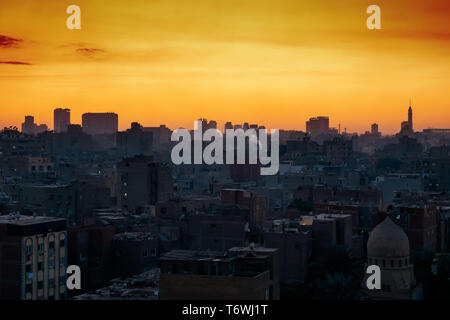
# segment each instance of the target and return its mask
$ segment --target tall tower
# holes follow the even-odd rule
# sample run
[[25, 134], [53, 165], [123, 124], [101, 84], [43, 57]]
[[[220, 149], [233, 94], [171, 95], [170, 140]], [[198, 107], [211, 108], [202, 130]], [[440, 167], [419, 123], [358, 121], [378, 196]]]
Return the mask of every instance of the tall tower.
[[412, 113], [411, 100], [410, 101], [410, 105], [408, 111], [408, 120], [409, 130], [412, 132], [414, 132], [413, 127]]
[[67, 129], [70, 124], [70, 109], [66, 109], [58, 108], [54, 110], [54, 132], [56, 133], [67, 132]]

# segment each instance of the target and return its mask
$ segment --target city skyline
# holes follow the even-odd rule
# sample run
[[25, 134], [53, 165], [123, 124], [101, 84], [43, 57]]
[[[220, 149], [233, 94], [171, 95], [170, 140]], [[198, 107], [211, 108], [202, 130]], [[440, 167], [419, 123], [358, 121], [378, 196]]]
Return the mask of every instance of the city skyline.
[[114, 112], [120, 115], [119, 129], [124, 130], [135, 120], [147, 127], [164, 123], [172, 128], [191, 127], [193, 119], [204, 117], [218, 120], [221, 125], [227, 121], [264, 123], [270, 128], [305, 130], [305, 120], [318, 115], [330, 116], [332, 127], [347, 128], [347, 132], [365, 133], [372, 123], [379, 123], [381, 133], [390, 134], [399, 132], [399, 122], [404, 120], [404, 110], [411, 97], [416, 119], [414, 125], [416, 130], [447, 127], [450, 110], [447, 87], [450, 79], [449, 58], [450, 24], [446, 18], [450, 4], [445, 1], [377, 1], [381, 9], [382, 30], [366, 29], [366, 1], [355, 0], [337, 4], [326, 1], [283, 1], [275, 3], [268, 1], [250, 1], [245, 4], [200, 1], [190, 4], [179, 1], [155, 2], [135, 1], [132, 7], [127, 2], [77, 1], [81, 9], [82, 30], [67, 30], [66, 25], [68, 1], [3, 1], [0, 16], [0, 92], [3, 96], [0, 126], [20, 125], [25, 114], [33, 114], [38, 123], [52, 124], [51, 113], [55, 107], [71, 108], [73, 123], [81, 123], [81, 114], [85, 112]]
[[[132, 121], [129, 126], [122, 129], [119, 125], [119, 114], [108, 112], [91, 113], [91, 111], [83, 112], [81, 123], [71, 121], [71, 109], [67, 108], [55, 108], [53, 121], [54, 125], [62, 126], [58, 123], [63, 121], [65, 129], [57, 129], [51, 128], [44, 124], [38, 125], [34, 121], [34, 116], [30, 114], [24, 115], [24, 122], [16, 128], [21, 128], [21, 132], [28, 133], [37, 130], [34, 134], [45, 131], [53, 131], [57, 132], [67, 131], [67, 125], [78, 125], [85, 129], [89, 133], [91, 129], [87, 128], [86, 117], [91, 117], [94, 115], [101, 117], [113, 117], [112, 122], [106, 126], [113, 126], [109, 128], [109, 133], [124, 131], [132, 128], [134, 123], [142, 125], [139, 121]], [[341, 127], [341, 123], [336, 126], [331, 126], [329, 116], [314, 116], [306, 120], [305, 129], [301, 130], [297, 128], [292, 129], [276, 128], [280, 130], [293, 131], [298, 131], [312, 134], [323, 133], [344, 133], [353, 134], [374, 133], [374, 125], [376, 128], [375, 133], [383, 134], [384, 133], [379, 130], [379, 124], [374, 122], [363, 132], [355, 132], [347, 131], [346, 127]], [[267, 129], [276, 129], [268, 127], [264, 124], [259, 124], [245, 120], [239, 122], [223, 121], [218, 122], [213, 119], [200, 118], [193, 121], [201, 120], [204, 122], [209, 120], [213, 123], [215, 128], [225, 127], [221, 132], [225, 132], [227, 125], [231, 125], [231, 128], [241, 128], [246, 126], [256, 128], [261, 126]], [[407, 111], [408, 117], [408, 121], [400, 121], [400, 126], [397, 132], [384, 134], [387, 136], [410, 131], [411, 133], [420, 131], [414, 130], [412, 123], [413, 115], [411, 101]], [[317, 120], [323, 120], [326, 122], [322, 124], [317, 123], [315, 128], [309, 127], [311, 121], [320, 122]], [[195, 129], [193, 124], [191, 126], [176, 128], [167, 127], [168, 129], [173, 130], [184, 128], [191, 130]], [[67, 115], [62, 119], [60, 113], [65, 111]], [[163, 126], [168, 126], [164, 123], [154, 125], [154, 127]], [[424, 128], [434, 130], [441, 129], [448, 130], [443, 128]], [[408, 124], [408, 128], [404, 128], [404, 124]], [[4, 127], [14, 127], [12, 125]]]

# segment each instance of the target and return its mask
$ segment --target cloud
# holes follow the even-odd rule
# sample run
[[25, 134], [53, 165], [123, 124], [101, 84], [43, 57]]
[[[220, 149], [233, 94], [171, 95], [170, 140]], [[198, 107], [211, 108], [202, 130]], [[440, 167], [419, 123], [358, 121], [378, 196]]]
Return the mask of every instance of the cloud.
[[74, 51], [80, 56], [82, 56], [86, 59], [88, 59], [92, 61], [101, 61], [105, 59], [107, 54], [106, 50], [101, 49], [97, 48], [87, 47], [80, 47], [82, 48], [78, 48]]
[[16, 48], [20, 45], [18, 44], [23, 41], [22, 39], [18, 39], [2, 35], [0, 35], [0, 48]]
[[4, 64], [19, 65], [32, 65], [34, 64], [26, 62], [18, 61], [0, 61], [0, 64]]
[[76, 52], [84, 55], [90, 56], [102, 53], [105, 53], [106, 51], [102, 49], [94, 48], [88, 48], [84, 47], [82, 48], [78, 48], [77, 47]]

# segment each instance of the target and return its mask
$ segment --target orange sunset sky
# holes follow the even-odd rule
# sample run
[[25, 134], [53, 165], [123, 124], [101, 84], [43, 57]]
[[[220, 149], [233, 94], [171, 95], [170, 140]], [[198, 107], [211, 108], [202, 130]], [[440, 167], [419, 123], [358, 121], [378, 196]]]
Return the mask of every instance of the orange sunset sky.
[[[372, 1], [352, 0], [333, 1], [329, 0], [200, 0], [194, 1], [156, 0], [38, 0], [0, 0], [0, 126], [21, 125], [26, 114], [35, 115], [35, 121], [53, 127], [53, 108], [66, 107], [72, 110], [72, 123], [81, 123], [81, 114], [85, 112], [118, 112], [120, 129], [128, 128], [133, 120], [147, 126], [166, 124], [173, 129], [182, 126], [192, 128], [194, 119], [202, 117], [218, 121], [221, 128], [225, 121], [257, 123], [266, 127], [305, 130], [305, 120], [312, 116], [329, 115], [331, 126], [364, 133], [376, 121], [383, 133], [398, 133], [401, 121], [407, 120], [408, 100], [412, 99], [415, 129], [450, 127], [450, 0], [376, 0]], [[371, 4], [380, 5], [382, 30], [367, 30], [366, 25], [366, 7]], [[66, 9], [71, 3], [81, 7], [81, 30], [68, 30]]]

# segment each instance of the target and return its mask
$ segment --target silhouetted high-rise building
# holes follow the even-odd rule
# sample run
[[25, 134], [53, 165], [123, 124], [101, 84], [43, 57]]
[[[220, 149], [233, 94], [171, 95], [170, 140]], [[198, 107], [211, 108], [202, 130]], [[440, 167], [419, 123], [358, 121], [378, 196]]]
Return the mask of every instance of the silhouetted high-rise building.
[[378, 135], [379, 133], [378, 128], [378, 124], [375, 123], [371, 125], [371, 134], [374, 135]]
[[115, 134], [118, 130], [118, 115], [114, 113], [86, 113], [82, 115], [82, 124], [83, 132], [91, 135], [106, 134]]
[[67, 132], [67, 129], [70, 124], [70, 109], [66, 109], [58, 108], [54, 110], [54, 132], [56, 133]]
[[34, 125], [35, 127], [34, 118], [33, 116], [25, 116], [25, 120], [23, 124], [22, 122], [22, 132], [26, 134], [34, 134]]
[[317, 117], [313, 118], [310, 118], [306, 123], [306, 131], [312, 135], [316, 135], [326, 133], [329, 131], [329, 118], [327, 117]]
[[34, 122], [34, 117], [32, 116], [25, 116], [25, 120], [22, 124], [22, 133], [33, 135], [35, 135], [39, 133], [47, 131], [48, 129], [47, 125], [44, 124], [38, 125]]
[[408, 111], [408, 121], [409, 127], [412, 132], [414, 131], [413, 128], [412, 110], [412, 108], [410, 104]]
[[401, 123], [401, 129], [400, 133], [404, 135], [406, 135], [414, 133], [413, 124], [412, 112], [411, 101], [408, 110], [408, 120]]

